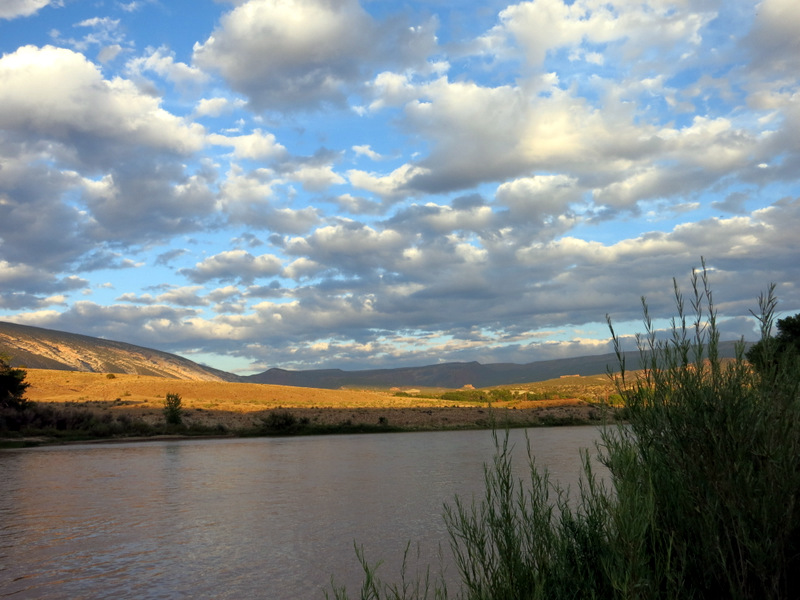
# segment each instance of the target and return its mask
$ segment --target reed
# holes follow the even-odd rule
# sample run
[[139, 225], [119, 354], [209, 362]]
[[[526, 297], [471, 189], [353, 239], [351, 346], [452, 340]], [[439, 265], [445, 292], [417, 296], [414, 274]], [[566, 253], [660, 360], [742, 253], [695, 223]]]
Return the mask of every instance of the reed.
[[[796, 357], [775, 357], [778, 370], [764, 375], [752, 370], [744, 358], [744, 343], [732, 361], [719, 359], [717, 317], [705, 264], [701, 271], [693, 271], [689, 304], [673, 280], [677, 314], [666, 337], [655, 330], [644, 298], [642, 302], [646, 333], [638, 338], [642, 364], [637, 372], [629, 372], [611, 321], [609, 325], [620, 363], [615, 377], [629, 423], [605, 427], [595, 457], [608, 468], [609, 476], [601, 480], [593, 473], [593, 456], [583, 454], [584, 475], [579, 489], [571, 494], [556, 485], [529, 453], [529, 477], [523, 481], [512, 476], [508, 437], [496, 437], [497, 453], [493, 463], [485, 467], [485, 497], [469, 504], [458, 497], [444, 508], [444, 517], [461, 584], [454, 597], [472, 600], [591, 598], [650, 599], [696, 598], [779, 599], [800, 597], [800, 380], [800, 364]], [[366, 583], [360, 598], [449, 598], [447, 587], [441, 578], [404, 595], [402, 586], [386, 584], [377, 575], [377, 567], [360, 557]], [[776, 304], [773, 287], [758, 300], [763, 339], [770, 337]], [[348, 598], [346, 589], [333, 589], [335, 599]]]

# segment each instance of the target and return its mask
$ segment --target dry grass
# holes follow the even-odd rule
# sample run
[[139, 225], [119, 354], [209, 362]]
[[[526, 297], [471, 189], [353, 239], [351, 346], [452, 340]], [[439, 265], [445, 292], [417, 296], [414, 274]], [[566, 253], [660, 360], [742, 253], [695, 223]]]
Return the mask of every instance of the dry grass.
[[123, 374], [109, 378], [107, 374], [30, 369], [26, 379], [30, 384], [27, 395], [28, 399], [37, 403], [84, 408], [119, 416], [124, 414], [154, 424], [163, 422], [164, 399], [167, 393], [178, 393], [182, 399], [185, 422], [208, 426], [221, 424], [230, 429], [246, 428], [258, 423], [268, 411], [279, 408], [289, 410], [299, 418], [307, 418], [310, 422], [327, 425], [345, 423], [374, 425], [380, 421], [395, 427], [418, 429], [462, 428], [489, 425], [492, 419], [501, 424], [508, 422], [513, 425], [537, 424], [543, 421], [584, 420], [597, 417], [598, 409], [585, 401], [586, 394], [580, 394], [580, 385], [571, 377], [568, 386], [575, 392], [574, 397], [495, 405], [491, 411], [488, 406], [413, 396], [397, 396], [394, 391], [332, 390], [258, 384], [193, 381]]

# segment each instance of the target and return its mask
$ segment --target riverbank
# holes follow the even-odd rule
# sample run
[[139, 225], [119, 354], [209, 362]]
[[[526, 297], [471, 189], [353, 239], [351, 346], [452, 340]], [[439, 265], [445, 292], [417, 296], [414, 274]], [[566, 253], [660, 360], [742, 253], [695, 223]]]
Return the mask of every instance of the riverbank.
[[[164, 435], [191, 436], [303, 435], [368, 432], [448, 430], [600, 423], [613, 417], [613, 410], [606, 408], [612, 385], [606, 379], [577, 377], [516, 387], [503, 401], [481, 402], [473, 400], [471, 393], [455, 398], [446, 390], [333, 390], [252, 384], [178, 380], [134, 375], [53, 371], [30, 369], [27, 378], [30, 385], [27, 396], [37, 409], [26, 417], [25, 424], [15, 432], [0, 434], [0, 446], [76, 441], [160, 438]], [[179, 394], [182, 406], [182, 425], [166, 426], [164, 415], [164, 401], [167, 394]]]
[[[579, 401], [542, 402], [540, 406], [520, 408], [472, 407], [342, 408], [284, 408], [248, 413], [229, 411], [214, 411], [188, 412], [180, 426], [169, 426], [129, 417], [116, 421], [100, 418], [91, 425], [81, 428], [60, 430], [53, 428], [32, 430], [27, 433], [0, 433], [0, 448], [7, 448], [78, 442], [113, 442], [222, 437], [237, 437], [291, 435], [323, 435], [327, 434], [462, 430], [484, 429], [494, 427], [509, 428], [593, 424], [613, 419], [613, 412]], [[58, 406], [49, 405], [37, 407], [46, 410], [57, 410]]]

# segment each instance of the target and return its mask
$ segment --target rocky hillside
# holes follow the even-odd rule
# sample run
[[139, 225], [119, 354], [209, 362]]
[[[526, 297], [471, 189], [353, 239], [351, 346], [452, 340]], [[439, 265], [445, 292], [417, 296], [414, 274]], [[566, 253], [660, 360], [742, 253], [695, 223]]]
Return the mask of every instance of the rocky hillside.
[[115, 341], [0, 321], [0, 353], [10, 356], [12, 365], [30, 368], [109, 373], [125, 373], [191, 380], [212, 381], [239, 381], [235, 375], [204, 366], [173, 354]]

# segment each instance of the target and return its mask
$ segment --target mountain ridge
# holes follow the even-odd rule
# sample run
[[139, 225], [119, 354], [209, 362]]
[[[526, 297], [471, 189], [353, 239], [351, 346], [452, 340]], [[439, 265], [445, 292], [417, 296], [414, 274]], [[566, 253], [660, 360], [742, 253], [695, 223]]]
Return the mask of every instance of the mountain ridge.
[[[49, 329], [0, 321], [0, 351], [10, 355], [12, 365], [33, 368], [73, 371], [140, 374], [180, 379], [253, 383], [327, 389], [352, 388], [460, 388], [471, 385], [477, 388], [528, 383], [573, 375], [586, 376], [604, 374], [610, 368], [617, 370], [617, 357], [614, 353], [537, 361], [523, 364], [507, 363], [452, 362], [425, 366], [360, 370], [322, 369], [296, 371], [276, 368], [248, 376], [241, 376], [203, 365], [177, 355], [127, 343]], [[720, 342], [720, 357], [733, 358], [735, 342]], [[638, 368], [639, 352], [625, 352], [628, 368]]]
[[72, 371], [139, 374], [181, 379], [216, 381], [238, 381], [238, 376], [194, 362], [177, 355], [127, 343], [49, 329], [0, 321], [0, 350], [10, 356], [12, 365], [44, 369]]
[[[243, 382], [296, 386], [313, 387], [325, 389], [368, 387], [426, 387], [459, 388], [470, 385], [477, 388], [530, 383], [574, 375], [582, 376], [601, 375], [607, 373], [609, 368], [618, 371], [618, 359], [615, 353], [602, 354], [538, 361], [523, 364], [511, 363], [493, 363], [485, 364], [476, 362], [448, 363], [418, 367], [349, 371], [330, 369], [296, 371], [274, 368], [261, 373], [242, 377]], [[736, 341], [719, 343], [720, 358], [734, 358]], [[640, 356], [638, 351], [624, 352], [628, 369], [638, 369]]]

